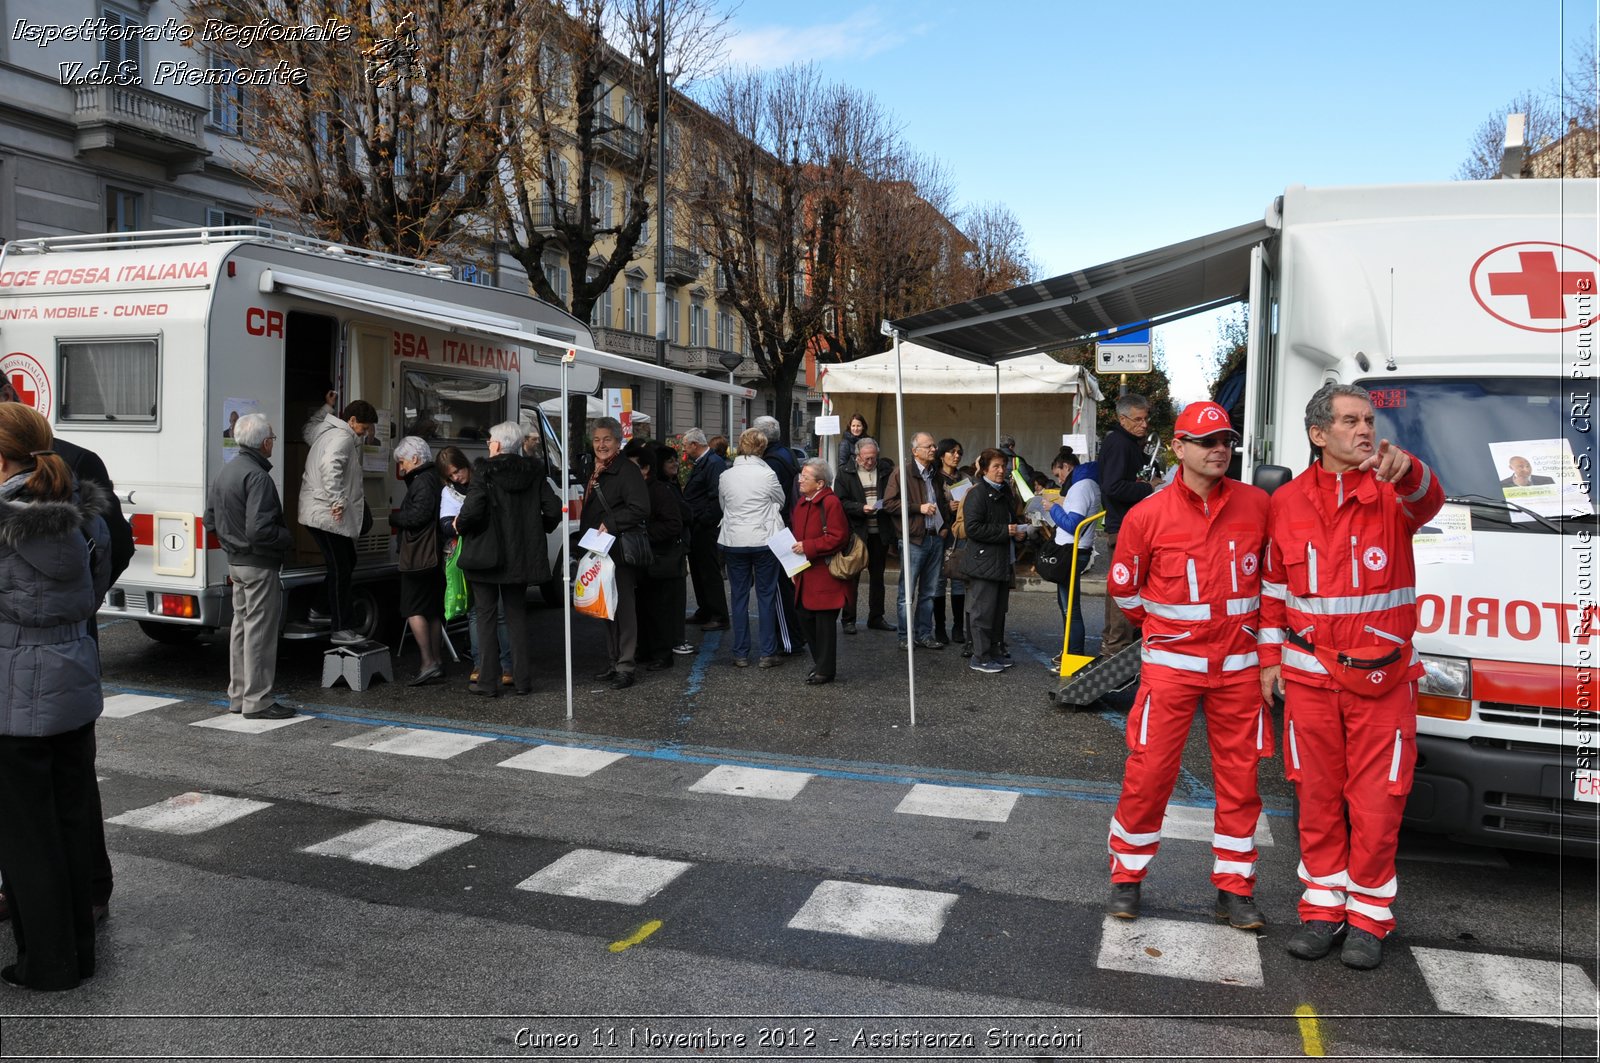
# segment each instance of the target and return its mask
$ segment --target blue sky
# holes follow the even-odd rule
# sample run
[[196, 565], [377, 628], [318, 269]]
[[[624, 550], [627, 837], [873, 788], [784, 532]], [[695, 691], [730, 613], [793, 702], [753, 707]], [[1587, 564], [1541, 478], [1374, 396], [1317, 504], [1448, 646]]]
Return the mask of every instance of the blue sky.
[[[1020, 220], [1045, 277], [1254, 220], [1285, 187], [1452, 180], [1480, 123], [1523, 90], [1548, 88], [1559, 78], [1573, 42], [1595, 31], [1597, 0], [1349, 0], [1337, 5], [1232, 0], [1113, 3], [1102, 0], [882, 0], [866, 4], [836, 0], [744, 0], [732, 16], [729, 61], [763, 68], [814, 60], [827, 78], [869, 90], [900, 122], [907, 143], [946, 162], [955, 179], [958, 205], [1004, 202]], [[1202, 397], [1196, 357], [1216, 346], [1216, 321], [1209, 316], [1166, 328], [1162, 336], [1179, 397]]]

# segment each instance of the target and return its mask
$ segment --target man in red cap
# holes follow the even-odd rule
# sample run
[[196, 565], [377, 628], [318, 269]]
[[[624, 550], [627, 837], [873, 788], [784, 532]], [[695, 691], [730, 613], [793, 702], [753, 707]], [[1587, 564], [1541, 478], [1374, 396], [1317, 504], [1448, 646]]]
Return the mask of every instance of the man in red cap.
[[1160, 843], [1162, 823], [1195, 710], [1203, 702], [1216, 791], [1212, 881], [1218, 889], [1216, 915], [1238, 929], [1258, 929], [1265, 921], [1253, 899], [1257, 853], [1253, 836], [1261, 808], [1257, 782], [1258, 760], [1271, 754], [1271, 729], [1259, 682], [1256, 628], [1269, 501], [1265, 491], [1226, 477], [1237, 435], [1223, 407], [1209, 401], [1188, 404], [1177, 421], [1172, 447], [1182, 469], [1173, 483], [1132, 508], [1121, 526], [1108, 583], [1109, 594], [1143, 633], [1141, 684], [1127, 722], [1129, 755], [1108, 841], [1112, 887], [1107, 913], [1127, 920], [1139, 916], [1140, 886]]
[[1303, 924], [1286, 943], [1292, 956], [1320, 960], [1342, 939], [1341, 961], [1348, 967], [1371, 970], [1381, 963], [1383, 938], [1394, 929], [1396, 841], [1416, 759], [1416, 682], [1424, 669], [1410, 641], [1418, 625], [1412, 535], [1441, 509], [1445, 492], [1427, 465], [1388, 441], [1376, 439], [1374, 411], [1367, 391], [1353, 385], [1327, 384], [1306, 405], [1305, 426], [1319, 459], [1272, 497], [1269, 547], [1263, 583], [1261, 693], [1269, 698], [1274, 684], [1285, 697], [1285, 762], [1299, 798], [1300, 878], [1305, 887], [1298, 909]]

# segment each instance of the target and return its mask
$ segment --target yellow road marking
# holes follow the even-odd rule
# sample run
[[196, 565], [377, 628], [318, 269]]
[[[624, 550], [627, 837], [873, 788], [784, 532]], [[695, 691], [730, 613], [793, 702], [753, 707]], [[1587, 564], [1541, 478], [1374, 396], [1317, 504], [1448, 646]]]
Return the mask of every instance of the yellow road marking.
[[1297, 1019], [1305, 1055], [1309, 1057], [1321, 1057], [1325, 1055], [1319, 1021], [1314, 1008], [1308, 1004], [1297, 1005], [1294, 1013]]
[[661, 928], [664, 923], [660, 920], [652, 920], [644, 924], [629, 936], [618, 941], [613, 942], [608, 945], [609, 952], [619, 953], [641, 943]]

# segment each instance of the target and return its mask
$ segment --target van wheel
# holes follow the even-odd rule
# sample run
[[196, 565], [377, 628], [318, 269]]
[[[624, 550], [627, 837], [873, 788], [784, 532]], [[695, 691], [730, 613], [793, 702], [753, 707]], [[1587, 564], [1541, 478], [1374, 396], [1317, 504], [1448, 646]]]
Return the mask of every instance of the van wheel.
[[184, 645], [195, 641], [200, 632], [199, 628], [191, 626], [148, 621], [139, 621], [139, 626], [148, 637], [159, 643], [167, 645]]
[[563, 583], [561, 579], [554, 577], [541, 584], [539, 588], [542, 598], [545, 604], [552, 607], [560, 607], [563, 602]]
[[386, 634], [396, 634], [398, 630], [397, 603], [390, 598], [381, 595], [377, 587], [371, 584], [356, 585], [352, 590], [352, 613], [351, 628], [365, 638], [387, 642]]

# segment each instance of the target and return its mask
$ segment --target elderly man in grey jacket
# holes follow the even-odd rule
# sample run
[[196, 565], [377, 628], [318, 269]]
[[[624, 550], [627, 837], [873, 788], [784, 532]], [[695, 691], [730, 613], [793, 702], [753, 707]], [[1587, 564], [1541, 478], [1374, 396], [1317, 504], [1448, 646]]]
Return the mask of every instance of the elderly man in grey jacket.
[[270, 470], [275, 434], [265, 415], [254, 413], [241, 417], [233, 429], [237, 455], [225, 465], [210, 488], [204, 520], [226, 550], [232, 593], [233, 616], [230, 638], [229, 710], [248, 719], [286, 719], [295, 715], [294, 709], [272, 700], [282, 603], [280, 570], [293, 541]]

